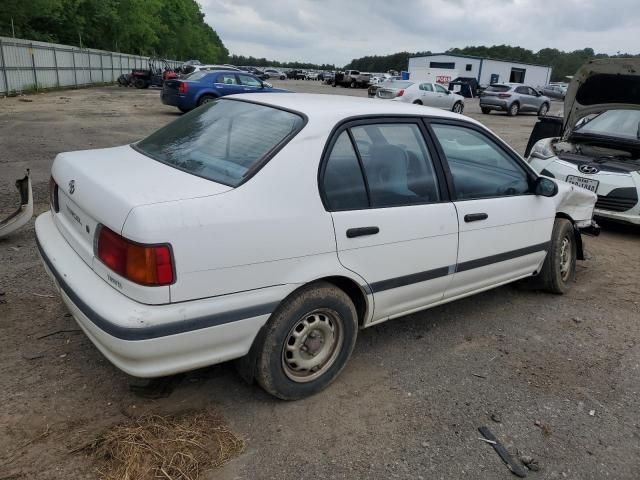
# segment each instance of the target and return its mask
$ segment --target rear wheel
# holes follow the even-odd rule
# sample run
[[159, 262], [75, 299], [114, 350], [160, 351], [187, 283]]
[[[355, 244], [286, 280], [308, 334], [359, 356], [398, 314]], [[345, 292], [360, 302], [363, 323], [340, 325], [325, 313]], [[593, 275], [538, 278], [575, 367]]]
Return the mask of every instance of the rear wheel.
[[412, 103], [418, 105], [423, 105], [423, 104], [421, 100], [416, 100]]
[[549, 109], [549, 105], [547, 103], [543, 103], [540, 108], [538, 112], [538, 116], [544, 116], [548, 113]]
[[456, 102], [453, 107], [452, 110], [454, 113], [462, 114], [463, 112], [464, 107], [462, 103], [463, 102]]
[[215, 100], [216, 98], [215, 96], [211, 95], [203, 95], [198, 101], [198, 106], [200, 106], [211, 102]]
[[356, 88], [357, 85], [355, 80], [352, 80], [350, 84], [351, 89], [352, 88]]
[[509, 108], [507, 113], [508, 113], [509, 116], [517, 116], [519, 112], [519, 104], [516, 102], [514, 102]]
[[490, 108], [482, 107], [481, 106], [481, 110], [483, 114], [490, 114], [491, 110]]
[[149, 85], [148, 85], [147, 81], [141, 78], [136, 78], [134, 82], [134, 84], [135, 88], [142, 89], [148, 88]]
[[575, 237], [572, 223], [568, 220], [563, 218], [556, 218], [554, 225], [549, 250], [541, 271], [540, 276], [541, 285], [542, 289], [548, 292], [558, 294], [564, 294], [569, 290], [571, 282], [575, 279], [575, 275], [577, 252]]
[[284, 400], [293, 400], [303, 398], [316, 393], [328, 386], [338, 375], [347, 363], [355, 344], [357, 333], [357, 316], [354, 304], [344, 291], [327, 282], [320, 282], [304, 286], [283, 302], [273, 314], [265, 327], [261, 342], [258, 346], [256, 376], [257, 382], [269, 393]]
[[187, 109], [182, 107], [178, 107], [179, 111], [183, 113], [186, 113], [190, 111], [190, 109]]

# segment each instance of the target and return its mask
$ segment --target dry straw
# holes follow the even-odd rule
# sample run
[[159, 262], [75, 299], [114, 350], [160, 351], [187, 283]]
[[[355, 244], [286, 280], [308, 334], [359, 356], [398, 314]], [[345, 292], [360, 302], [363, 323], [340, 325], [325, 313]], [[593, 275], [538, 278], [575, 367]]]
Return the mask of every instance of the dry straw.
[[244, 441], [229, 430], [219, 415], [208, 413], [190, 413], [175, 417], [155, 415], [147, 415], [134, 419], [127, 424], [115, 426], [104, 433], [91, 447], [99, 463], [98, 473], [103, 480], [139, 480], [152, 479], [185, 480], [197, 480], [209, 469], [221, 466], [244, 450]]

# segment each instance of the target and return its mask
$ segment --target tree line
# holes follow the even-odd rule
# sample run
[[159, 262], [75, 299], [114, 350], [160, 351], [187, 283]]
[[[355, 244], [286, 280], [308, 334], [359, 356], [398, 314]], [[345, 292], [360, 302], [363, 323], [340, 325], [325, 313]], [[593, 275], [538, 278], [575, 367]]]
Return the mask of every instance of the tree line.
[[224, 62], [228, 56], [228, 51], [215, 31], [204, 20], [204, 15], [196, 0], [3, 0], [0, 12], [0, 36], [21, 38], [144, 55], [157, 55], [165, 58], [182, 60], [195, 59], [208, 63]]
[[252, 56], [235, 55], [235, 54], [229, 57], [228, 63], [239, 66], [269, 67], [299, 69], [308, 69], [332, 71], [336, 69], [335, 64], [318, 64], [307, 62], [294, 61], [286, 62], [282, 62], [275, 60], [269, 60], [265, 58], [256, 58]]
[[[610, 58], [640, 56], [640, 54], [617, 53], [616, 55], [598, 54], [591, 48], [587, 48], [567, 52], [552, 48], [542, 49], [536, 52], [524, 48], [505, 45], [496, 45], [491, 47], [483, 46], [470, 46], [463, 48], [451, 48], [446, 53], [469, 55], [502, 60], [508, 60], [545, 65], [553, 67], [551, 81], [565, 81], [566, 77], [574, 74], [583, 63], [595, 58]], [[420, 56], [427, 55], [431, 52], [420, 52], [414, 53], [401, 52], [390, 55], [382, 56], [367, 56], [357, 59], [353, 59], [345, 68], [374, 72], [385, 72], [389, 70], [406, 70], [408, 66], [408, 59], [413, 56]]]

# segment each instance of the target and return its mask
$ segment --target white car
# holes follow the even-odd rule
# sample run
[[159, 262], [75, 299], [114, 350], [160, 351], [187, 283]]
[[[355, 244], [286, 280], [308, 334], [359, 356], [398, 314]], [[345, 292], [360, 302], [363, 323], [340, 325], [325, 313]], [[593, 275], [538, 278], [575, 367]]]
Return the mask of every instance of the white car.
[[343, 96], [266, 93], [224, 97], [186, 114], [138, 143], [112, 148], [58, 154], [52, 166], [51, 210], [36, 218], [38, 251], [72, 315], [100, 351], [119, 368], [136, 377], [162, 376], [239, 358], [243, 376], [256, 379], [265, 390], [283, 399], [299, 399], [325, 388], [343, 369], [354, 347], [359, 329], [534, 275], [546, 291], [565, 292], [574, 277], [576, 259], [582, 256], [579, 228], [590, 226], [595, 195], [578, 187], [538, 176], [516, 152], [476, 121], [436, 109]]
[[423, 105], [452, 111], [455, 113], [462, 114], [464, 110], [464, 97], [451, 91], [436, 83], [424, 82], [419, 83], [414, 83], [405, 89], [403, 95], [395, 97], [394, 101]]
[[555, 136], [543, 139], [534, 144], [537, 138], [555, 135], [548, 133], [548, 126], [554, 119], [542, 119], [532, 134], [529, 145], [533, 144], [528, 160], [533, 168], [541, 174], [575, 184], [597, 193], [598, 199], [595, 208], [596, 216], [620, 222], [640, 225], [640, 58], [628, 59], [601, 59], [590, 62], [583, 66], [573, 78], [564, 101], [564, 119], [557, 119]]

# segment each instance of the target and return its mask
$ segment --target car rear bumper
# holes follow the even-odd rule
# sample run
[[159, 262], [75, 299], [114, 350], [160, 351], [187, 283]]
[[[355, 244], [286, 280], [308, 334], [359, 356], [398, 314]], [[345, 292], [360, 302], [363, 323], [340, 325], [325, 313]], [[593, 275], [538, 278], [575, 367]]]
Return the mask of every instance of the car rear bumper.
[[161, 99], [162, 103], [166, 105], [178, 107], [182, 107], [182, 105], [184, 98], [176, 94], [166, 93], [163, 91], [161, 94]]
[[56, 228], [49, 211], [36, 219], [36, 236], [38, 249], [46, 270], [60, 292], [62, 299], [81, 328], [94, 344], [114, 365], [130, 375], [147, 378], [168, 375], [222, 362], [243, 356], [248, 352], [255, 337], [279, 302], [292, 290], [292, 286], [280, 286], [192, 301], [162, 305], [147, 305], [134, 301], [117, 291], [96, 274], [75, 252]]
[[500, 110], [508, 110], [508, 105], [506, 101], [489, 98], [482, 98], [480, 101], [480, 108], [488, 108]]

